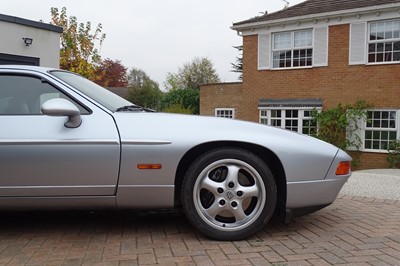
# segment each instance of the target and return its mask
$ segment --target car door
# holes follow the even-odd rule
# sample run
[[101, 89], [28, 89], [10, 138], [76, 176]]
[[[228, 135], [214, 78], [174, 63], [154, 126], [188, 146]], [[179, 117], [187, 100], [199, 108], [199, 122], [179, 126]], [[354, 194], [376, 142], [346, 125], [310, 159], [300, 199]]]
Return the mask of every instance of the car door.
[[[43, 73], [6, 70], [0, 73], [0, 197], [25, 197], [106, 196], [115, 195], [118, 177], [120, 148], [118, 131], [110, 114], [67, 87]], [[69, 128], [64, 125], [67, 116], [53, 117], [41, 114], [40, 108], [43, 103], [52, 98], [63, 98], [73, 103], [80, 110], [82, 122], [78, 128]]]

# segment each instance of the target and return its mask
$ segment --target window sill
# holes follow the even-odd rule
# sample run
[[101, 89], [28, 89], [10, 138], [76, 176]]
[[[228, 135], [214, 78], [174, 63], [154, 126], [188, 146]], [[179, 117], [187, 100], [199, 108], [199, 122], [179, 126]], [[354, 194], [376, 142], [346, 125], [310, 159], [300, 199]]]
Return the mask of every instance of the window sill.
[[400, 61], [396, 61], [392, 62], [381, 62], [369, 63], [369, 62], [365, 64], [368, 66], [374, 66], [385, 65], [389, 65], [400, 64]]
[[360, 150], [360, 152], [371, 153], [387, 154], [388, 154], [390, 153], [386, 150], [381, 150], [367, 149], [363, 149], [365, 150]]
[[271, 68], [269, 69], [275, 71], [286, 70], [290, 70], [305, 69], [311, 69], [315, 67], [316, 66], [306, 66], [302, 67], [295, 67], [279, 68]]

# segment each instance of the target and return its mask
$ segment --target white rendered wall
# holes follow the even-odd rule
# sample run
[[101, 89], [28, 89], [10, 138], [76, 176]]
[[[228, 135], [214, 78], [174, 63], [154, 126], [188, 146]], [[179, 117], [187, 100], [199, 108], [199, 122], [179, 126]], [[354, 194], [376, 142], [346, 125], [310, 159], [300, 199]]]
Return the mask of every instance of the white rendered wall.
[[[23, 56], [40, 58], [40, 66], [59, 68], [60, 35], [59, 33], [48, 30], [40, 29], [23, 25], [0, 21], [0, 53]], [[31, 46], [26, 46], [22, 38], [32, 38], [33, 42]]]

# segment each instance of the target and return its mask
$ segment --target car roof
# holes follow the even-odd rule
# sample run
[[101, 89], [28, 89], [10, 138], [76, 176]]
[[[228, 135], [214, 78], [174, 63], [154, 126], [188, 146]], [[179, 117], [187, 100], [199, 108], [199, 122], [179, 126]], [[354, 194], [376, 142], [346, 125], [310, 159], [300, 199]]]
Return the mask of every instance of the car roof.
[[41, 72], [47, 72], [51, 70], [56, 70], [56, 68], [43, 67], [39, 66], [21, 65], [0, 65], [0, 69], [20, 70], [31, 70]]

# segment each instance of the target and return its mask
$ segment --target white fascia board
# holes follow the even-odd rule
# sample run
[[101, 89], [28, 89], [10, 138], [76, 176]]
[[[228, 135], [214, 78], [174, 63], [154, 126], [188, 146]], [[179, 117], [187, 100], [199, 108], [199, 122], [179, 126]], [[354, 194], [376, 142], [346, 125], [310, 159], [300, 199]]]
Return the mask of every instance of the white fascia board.
[[400, 3], [391, 3], [393, 4], [378, 5], [362, 8], [344, 10], [314, 14], [304, 16], [300, 16], [273, 20], [250, 23], [245, 24], [236, 26], [231, 26], [231, 29], [242, 33], [249, 32], [254, 32], [255, 29], [263, 28], [267, 28], [284, 25], [288, 24], [301, 23], [305, 21], [314, 21], [322, 19], [325, 20], [337, 19], [338, 17], [342, 18], [336, 23], [330, 23], [333, 24], [344, 24], [342, 21], [344, 17], [355, 16], [359, 15], [362, 16], [369, 13], [374, 12], [384, 12], [391, 11], [396, 13], [400, 16]]

